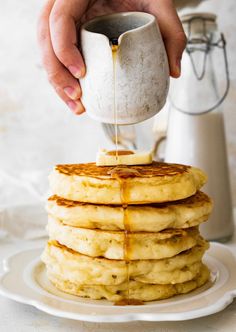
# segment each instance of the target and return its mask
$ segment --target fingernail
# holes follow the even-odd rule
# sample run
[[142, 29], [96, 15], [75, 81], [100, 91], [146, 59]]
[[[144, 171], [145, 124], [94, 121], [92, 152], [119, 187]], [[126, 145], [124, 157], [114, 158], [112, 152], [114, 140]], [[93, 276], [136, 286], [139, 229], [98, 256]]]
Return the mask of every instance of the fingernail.
[[69, 70], [75, 78], [80, 78], [81, 76], [81, 72], [80, 68], [76, 67], [77, 66], [69, 66], [68, 68]]
[[77, 99], [78, 95], [78, 94], [75, 88], [69, 86], [67, 87], [66, 87], [63, 89], [64, 91], [67, 95], [69, 97], [72, 99]]
[[68, 101], [67, 104], [70, 109], [74, 112], [77, 110], [77, 104], [73, 101]]

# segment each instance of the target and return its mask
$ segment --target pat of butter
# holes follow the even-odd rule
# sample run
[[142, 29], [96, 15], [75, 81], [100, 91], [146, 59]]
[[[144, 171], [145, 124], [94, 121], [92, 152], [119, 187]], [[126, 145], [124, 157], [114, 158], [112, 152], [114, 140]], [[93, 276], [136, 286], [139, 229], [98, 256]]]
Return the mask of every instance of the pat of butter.
[[152, 156], [152, 152], [148, 151], [140, 152], [142, 151], [121, 150], [115, 151], [108, 151], [104, 149], [102, 149], [97, 153], [96, 164], [98, 166], [105, 166], [126, 165], [138, 165], [151, 164], [153, 159]]

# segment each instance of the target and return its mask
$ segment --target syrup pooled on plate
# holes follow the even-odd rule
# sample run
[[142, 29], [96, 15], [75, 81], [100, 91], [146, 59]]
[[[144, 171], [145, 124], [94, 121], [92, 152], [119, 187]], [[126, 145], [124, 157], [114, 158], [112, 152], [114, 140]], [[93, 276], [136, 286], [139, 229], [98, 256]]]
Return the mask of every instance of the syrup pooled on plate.
[[121, 299], [123, 300], [116, 301], [114, 304], [114, 305], [119, 306], [134, 305], [142, 305], [144, 304], [143, 301], [135, 299]]

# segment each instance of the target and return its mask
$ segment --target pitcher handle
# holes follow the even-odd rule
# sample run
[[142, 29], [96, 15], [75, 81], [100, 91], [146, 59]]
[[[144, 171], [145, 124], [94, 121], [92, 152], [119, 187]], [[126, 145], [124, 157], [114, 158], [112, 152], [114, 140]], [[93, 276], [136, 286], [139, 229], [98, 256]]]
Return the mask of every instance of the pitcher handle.
[[167, 138], [167, 136], [165, 135], [160, 136], [156, 141], [155, 141], [152, 152], [153, 156], [153, 159], [157, 161], [163, 162], [165, 160], [159, 156], [159, 148], [162, 142], [164, 142]]

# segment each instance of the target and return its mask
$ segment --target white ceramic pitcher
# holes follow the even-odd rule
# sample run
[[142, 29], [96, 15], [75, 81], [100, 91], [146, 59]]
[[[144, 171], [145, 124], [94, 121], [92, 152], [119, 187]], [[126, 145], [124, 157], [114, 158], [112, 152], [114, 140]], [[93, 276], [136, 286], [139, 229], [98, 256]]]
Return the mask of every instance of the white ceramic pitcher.
[[[114, 110], [114, 89], [115, 89], [117, 117], [117, 124], [130, 124], [139, 122], [149, 118], [156, 114], [163, 106], [166, 100], [169, 84], [169, 70], [167, 58], [163, 42], [155, 17], [147, 13], [139, 12], [127, 12], [101, 16], [84, 24], [81, 30], [81, 43], [82, 51], [86, 66], [86, 74], [84, 78], [80, 80], [82, 89], [82, 101], [89, 116], [101, 122], [108, 123], [115, 123]], [[115, 70], [116, 74], [116, 80], [114, 80], [114, 70], [112, 53], [110, 40], [115, 37], [118, 38], [118, 47]]]

